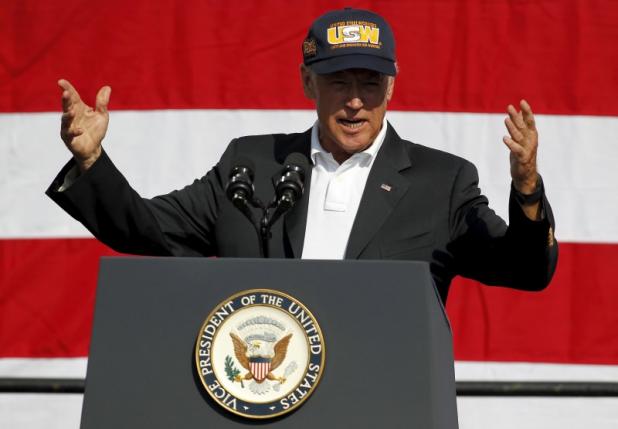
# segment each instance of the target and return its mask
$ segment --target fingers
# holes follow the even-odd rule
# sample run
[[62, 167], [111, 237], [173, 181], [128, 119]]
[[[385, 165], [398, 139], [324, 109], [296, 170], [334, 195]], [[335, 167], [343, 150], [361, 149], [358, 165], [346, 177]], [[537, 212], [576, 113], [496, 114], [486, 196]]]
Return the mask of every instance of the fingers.
[[504, 121], [508, 131], [513, 140], [517, 142], [521, 142], [524, 138], [524, 134], [519, 130], [510, 117], [506, 117]]
[[82, 102], [77, 92], [70, 82], [64, 79], [59, 79], [58, 84], [63, 91], [62, 94], [62, 103], [63, 113], [61, 119], [61, 127], [60, 134], [62, 139], [68, 144], [73, 138], [81, 135], [84, 131], [76, 126], [75, 119], [78, 111], [80, 111], [78, 104]]
[[523, 119], [522, 114], [522, 113], [517, 111], [513, 105], [508, 105], [507, 108], [507, 112], [511, 120], [515, 125], [518, 129], [523, 130], [526, 126]]
[[536, 128], [534, 116], [530, 106], [527, 102], [527, 101], [523, 99], [520, 101], [521, 113], [522, 111], [523, 120], [528, 128], [531, 130], [536, 131]]
[[510, 137], [508, 136], [504, 136], [503, 139], [504, 144], [508, 147], [512, 154], [518, 158], [522, 158], [525, 154], [525, 149], [517, 142]]
[[98, 92], [96, 98], [95, 108], [98, 112], [103, 113], [107, 113], [107, 107], [110, 99], [111, 93], [111, 87], [107, 86], [103, 86]]
[[64, 90], [62, 94], [62, 106], [63, 112], [68, 112], [76, 103], [72, 98], [70, 91], [66, 90]]
[[62, 96], [62, 101], [63, 111], [67, 111], [72, 105], [76, 104], [81, 101], [80, 97], [76, 89], [72, 86], [70, 82], [64, 79], [60, 79], [57, 84], [63, 89]]
[[58, 81], [58, 85], [64, 90], [69, 91], [71, 91], [77, 94], [77, 92], [70, 82], [67, 80], [63, 79], [59, 79]]
[[[83, 103], [79, 95], [79, 94], [69, 81], [64, 79], [60, 79], [57, 84], [63, 89], [62, 96], [62, 102], [63, 112], [69, 112], [71, 108], [79, 103]], [[107, 105], [108, 105], [111, 93], [111, 87], [107, 86], [103, 86], [98, 92], [96, 97], [95, 108], [99, 113], [107, 113]], [[84, 103], [85, 111], [92, 111], [92, 109], [88, 108]]]
[[72, 112], [66, 112], [62, 114], [61, 119], [61, 125], [62, 129], [68, 129], [70, 126], [74, 118], [74, 113]]
[[508, 116], [505, 120], [505, 125], [512, 139], [519, 144], [525, 144], [530, 140], [536, 140], [536, 135], [537, 133], [534, 116], [530, 106], [527, 101], [522, 99], [520, 102], [520, 106], [522, 110], [518, 112], [514, 106], [512, 105], [507, 106], [507, 112]]
[[504, 122], [510, 136], [504, 136], [503, 141], [517, 159], [532, 157], [536, 151], [537, 139], [537, 134], [534, 117], [530, 105], [524, 100], [520, 100], [520, 106], [522, 110], [518, 112], [512, 104], [507, 106], [507, 116]]
[[521, 100], [519, 105], [522, 110], [518, 112], [512, 104], [507, 107], [507, 116], [505, 119], [505, 125], [510, 135], [504, 136], [503, 141], [510, 151], [511, 176], [515, 187], [521, 192], [529, 193], [533, 192], [536, 187], [538, 176], [536, 164], [536, 156], [538, 145], [538, 135], [533, 114], [529, 104], [525, 100]]
[[83, 129], [75, 126], [73, 122], [75, 118], [75, 113], [72, 111], [62, 113], [61, 122], [61, 130], [60, 134], [62, 139], [68, 144], [72, 139], [79, 136], [83, 134]]
[[[512, 173], [514, 181], [516, 176], [521, 179], [521, 177], [527, 177], [528, 173], [535, 171], [536, 158], [536, 154], [538, 143], [538, 135], [535, 128], [530, 129], [524, 119], [523, 112], [517, 112], [513, 106], [509, 105], [507, 109], [508, 116], [505, 119], [505, 124], [510, 135], [503, 136], [503, 141], [511, 153]], [[531, 119], [532, 113], [529, 105], [522, 101], [521, 107], [527, 111], [526, 115], [529, 115], [527, 119], [532, 120], [532, 124], [534, 127], [534, 122], [533, 118]]]
[[517, 128], [521, 130], [528, 129], [532, 131], [536, 131], [536, 126], [534, 116], [530, 106], [524, 98], [520, 102], [521, 111], [519, 113], [512, 104], [507, 107], [507, 112], [511, 121], [515, 124]]

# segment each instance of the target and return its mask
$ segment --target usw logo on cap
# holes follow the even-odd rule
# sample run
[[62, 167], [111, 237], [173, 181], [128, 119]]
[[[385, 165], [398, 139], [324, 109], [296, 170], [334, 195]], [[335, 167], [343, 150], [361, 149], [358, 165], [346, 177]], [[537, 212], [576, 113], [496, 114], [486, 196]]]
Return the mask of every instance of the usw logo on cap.
[[346, 43], [368, 43], [378, 45], [379, 41], [380, 29], [373, 25], [334, 25], [327, 29], [327, 40], [330, 45], [336, 45]]

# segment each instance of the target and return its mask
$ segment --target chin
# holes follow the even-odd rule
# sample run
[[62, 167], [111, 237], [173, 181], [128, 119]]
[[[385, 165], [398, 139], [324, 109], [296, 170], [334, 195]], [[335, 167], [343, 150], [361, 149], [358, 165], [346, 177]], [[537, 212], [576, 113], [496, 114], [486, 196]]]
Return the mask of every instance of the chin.
[[348, 137], [344, 137], [338, 141], [342, 142], [340, 144], [344, 151], [351, 155], [352, 154], [364, 151], [366, 149], [371, 145], [371, 140], [368, 138], [363, 136], [363, 137], [356, 136], [352, 138]]

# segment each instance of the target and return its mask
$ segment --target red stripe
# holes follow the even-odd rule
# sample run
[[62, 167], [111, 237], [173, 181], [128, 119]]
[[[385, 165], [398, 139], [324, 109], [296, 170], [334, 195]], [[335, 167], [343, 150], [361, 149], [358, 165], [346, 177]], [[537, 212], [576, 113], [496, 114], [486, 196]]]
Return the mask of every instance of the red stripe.
[[618, 244], [579, 244], [561, 243], [558, 270], [549, 288], [540, 293], [526, 293], [500, 288], [482, 287], [474, 281], [462, 280], [456, 282], [449, 296], [447, 309], [452, 322], [456, 357], [461, 360], [517, 361], [571, 363], [618, 364], [618, 336], [615, 331], [618, 326]]
[[[312, 108], [301, 92], [298, 74], [301, 42], [312, 19], [328, 9], [349, 5], [348, 1], [289, 2], [282, 0], [241, 1], [193, 0], [153, 2], [149, 0], [90, 2], [81, 0], [67, 0], [33, 4], [27, 1], [5, 2], [0, 11], [0, 112], [52, 111], [59, 110], [59, 92], [54, 84], [60, 76], [73, 80], [89, 102], [93, 99], [97, 88], [108, 82], [113, 88], [111, 109], [225, 108]], [[535, 2], [491, 1], [385, 1], [357, 1], [355, 6], [375, 9], [387, 18], [393, 26], [398, 44], [398, 59], [401, 70], [391, 108], [402, 110], [483, 112], [502, 112], [506, 104], [527, 96], [537, 112], [559, 114], [618, 115], [618, 57], [615, 46], [618, 39], [618, 2], [611, 0], [543, 0]]]
[[48, 240], [0, 240], [0, 357], [74, 357], [87, 355], [92, 321], [95, 288], [100, 256], [117, 254], [93, 239], [52, 239]]
[[[480, 287], [471, 281], [456, 280], [451, 290], [447, 307], [454, 334], [456, 358], [462, 360], [618, 364], [618, 337], [615, 332], [618, 321], [616, 306], [618, 302], [618, 245], [573, 244], [561, 243], [559, 268], [550, 287], [542, 293], [525, 293], [499, 288]], [[0, 240], [0, 357], [57, 357], [86, 356], [88, 348], [99, 256], [115, 254], [93, 239], [51, 239], [47, 240]]]
[[251, 365], [252, 371], [257, 381], [261, 381], [265, 378], [268, 373], [269, 367], [269, 363], [261, 362], [252, 362]]

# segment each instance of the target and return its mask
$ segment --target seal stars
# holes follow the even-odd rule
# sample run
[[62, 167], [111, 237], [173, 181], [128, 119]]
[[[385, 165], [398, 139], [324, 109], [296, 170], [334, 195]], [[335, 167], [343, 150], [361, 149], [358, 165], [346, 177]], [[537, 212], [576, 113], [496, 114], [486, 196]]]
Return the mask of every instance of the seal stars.
[[278, 291], [266, 289], [253, 289], [241, 292], [221, 302], [207, 317], [200, 329], [195, 348], [196, 370], [206, 392], [221, 406], [232, 413], [251, 418], [263, 419], [282, 415], [298, 407], [312, 394], [320, 379], [324, 366], [325, 348], [322, 333], [316, 320], [309, 310], [295, 298]]

